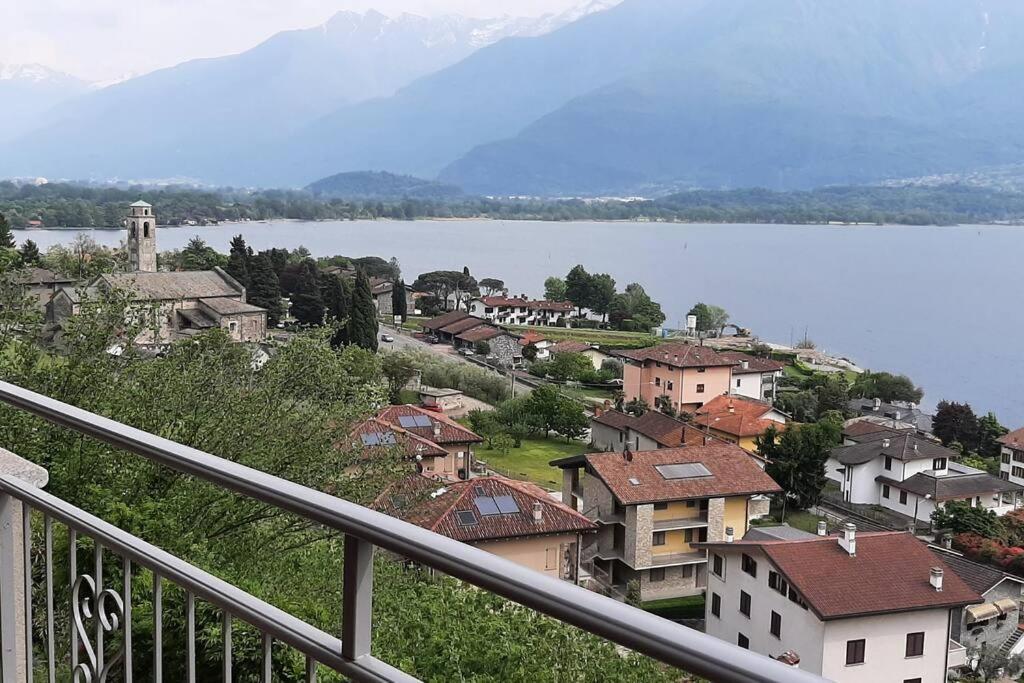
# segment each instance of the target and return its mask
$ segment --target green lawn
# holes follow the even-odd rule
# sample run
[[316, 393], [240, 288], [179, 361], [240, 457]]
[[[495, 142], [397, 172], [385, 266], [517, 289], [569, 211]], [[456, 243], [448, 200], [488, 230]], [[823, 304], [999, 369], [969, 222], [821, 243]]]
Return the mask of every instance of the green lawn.
[[513, 448], [505, 455], [481, 446], [475, 450], [475, 457], [486, 462], [488, 467], [513, 478], [529, 480], [548, 489], [557, 490], [561, 489], [561, 475], [560, 470], [549, 465], [549, 461], [559, 458], [586, 453], [589, 449], [586, 443], [578, 441], [567, 442], [564, 438], [555, 438], [546, 439], [524, 439], [520, 448]]
[[[817, 522], [823, 518], [806, 511], [787, 511], [785, 519], [785, 523], [792, 527], [797, 528], [812, 533], [817, 533]], [[778, 516], [779, 511], [773, 511], [772, 516], [761, 520], [753, 520], [752, 526], [772, 526], [782, 524]]]
[[511, 326], [510, 329], [520, 333], [530, 331], [538, 333], [544, 337], [553, 341], [573, 340], [598, 345], [604, 348], [635, 348], [651, 346], [659, 342], [658, 338], [648, 333], [636, 332], [624, 332], [612, 330], [580, 329], [569, 329], [561, 327], [535, 326]]
[[405, 404], [419, 405], [420, 401], [418, 392], [406, 389], [400, 391], [400, 403]]
[[666, 619], [702, 619], [705, 615], [705, 597], [701, 595], [665, 599], [646, 602], [641, 605], [644, 610]]

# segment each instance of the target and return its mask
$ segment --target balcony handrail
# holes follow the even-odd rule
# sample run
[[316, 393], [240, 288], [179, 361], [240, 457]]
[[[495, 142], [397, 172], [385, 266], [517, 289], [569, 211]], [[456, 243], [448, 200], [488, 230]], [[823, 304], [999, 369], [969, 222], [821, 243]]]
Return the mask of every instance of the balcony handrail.
[[444, 573], [680, 669], [723, 683], [819, 683], [821, 678], [574, 585], [544, 575], [490, 553], [345, 500], [132, 427], [5, 382], [0, 382], [0, 401], [60, 425], [181, 472], [285, 510]]
[[418, 680], [371, 656], [350, 662], [341, 657], [341, 640], [183, 560], [11, 475], [2, 475], [0, 479], [0, 492], [9, 494], [30, 507], [60, 522], [69, 528], [92, 539], [103, 547], [185, 590], [279, 641], [287, 644], [316, 661], [358, 680], [401, 681], [413, 682]]

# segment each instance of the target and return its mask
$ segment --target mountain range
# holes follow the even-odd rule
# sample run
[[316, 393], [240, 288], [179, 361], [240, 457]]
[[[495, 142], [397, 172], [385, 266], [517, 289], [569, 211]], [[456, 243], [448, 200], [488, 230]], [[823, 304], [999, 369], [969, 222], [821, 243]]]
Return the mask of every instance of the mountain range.
[[0, 64], [0, 138], [0, 143], [14, 139], [28, 131], [37, 124], [39, 117], [60, 103], [89, 91], [89, 83], [38, 64]]
[[[1024, 71], [1018, 38], [1024, 31], [1024, 5], [1017, 0], [628, 0], [604, 3], [573, 15], [524, 23], [422, 20], [382, 20], [379, 15], [340, 15], [320, 29], [282, 34], [242, 56], [190, 63], [71, 100], [41, 130], [0, 147], [0, 174], [145, 177], [187, 176], [218, 183], [297, 186], [337, 173], [377, 170], [436, 179], [474, 193], [500, 195], [660, 194], [693, 188], [765, 187], [780, 190], [962, 173], [1024, 161], [1023, 101], [1016, 96]], [[327, 35], [372, 36], [379, 25], [393, 38], [386, 49], [372, 41], [327, 39]], [[425, 49], [427, 35], [445, 35], [445, 47]], [[129, 145], [136, 140], [146, 148], [135, 155]], [[396, 55], [419, 55], [414, 66]]]

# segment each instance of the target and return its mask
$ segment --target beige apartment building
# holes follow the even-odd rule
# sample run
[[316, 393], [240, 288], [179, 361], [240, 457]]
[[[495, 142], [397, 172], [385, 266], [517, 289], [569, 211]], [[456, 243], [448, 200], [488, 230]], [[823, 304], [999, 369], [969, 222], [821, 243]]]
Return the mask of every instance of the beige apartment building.
[[702, 594], [707, 584], [707, 552], [696, 544], [743, 536], [751, 518], [764, 514], [765, 499], [753, 497], [782, 490], [747, 453], [735, 445], [713, 440], [697, 445], [640, 452], [596, 453], [552, 461], [563, 470], [562, 500], [600, 525], [597, 534], [586, 539], [581, 554], [583, 565], [590, 571], [594, 580], [610, 592], [625, 595], [633, 583], [643, 600]]
[[693, 412], [717, 396], [729, 393], [732, 380], [732, 369], [740, 364], [708, 347], [679, 343], [659, 345], [644, 349], [618, 351], [614, 354], [624, 362], [623, 387], [626, 401], [641, 399], [652, 407], [656, 406], [658, 399], [664, 396], [675, 410]]

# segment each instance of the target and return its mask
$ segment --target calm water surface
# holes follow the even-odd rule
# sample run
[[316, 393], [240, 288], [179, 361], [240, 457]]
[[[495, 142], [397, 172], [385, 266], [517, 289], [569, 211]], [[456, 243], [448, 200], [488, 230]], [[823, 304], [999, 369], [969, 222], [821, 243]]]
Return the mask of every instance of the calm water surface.
[[[977, 411], [994, 410], [1009, 427], [1024, 426], [1024, 356], [1018, 350], [1024, 331], [1020, 261], [1024, 248], [1024, 229], [1007, 227], [865, 227], [512, 222], [498, 221], [334, 222], [311, 223], [282, 221], [201, 228], [162, 228], [158, 237], [160, 250], [180, 248], [196, 233], [217, 249], [226, 253], [231, 236], [241, 233], [254, 249], [306, 246], [314, 255], [375, 255], [398, 258], [407, 281], [427, 270], [470, 268], [475, 276], [502, 278], [513, 292], [542, 295], [544, 277], [563, 274], [579, 262], [590, 271], [611, 273], [621, 287], [637, 281], [664, 307], [670, 326], [678, 327], [692, 303], [702, 301], [726, 307], [735, 323], [750, 328], [762, 338], [787, 343], [806, 334], [824, 350], [843, 355], [871, 369], [905, 372], [925, 388], [927, 405], [944, 398], [970, 402]], [[71, 240], [79, 230], [14, 231], [19, 242], [28, 236], [42, 247]], [[123, 231], [86, 231], [101, 243], [114, 246], [124, 237]]]

